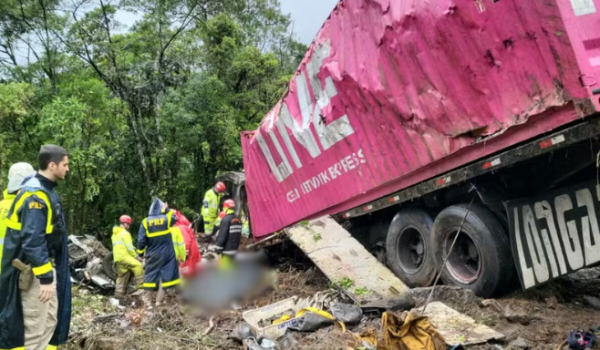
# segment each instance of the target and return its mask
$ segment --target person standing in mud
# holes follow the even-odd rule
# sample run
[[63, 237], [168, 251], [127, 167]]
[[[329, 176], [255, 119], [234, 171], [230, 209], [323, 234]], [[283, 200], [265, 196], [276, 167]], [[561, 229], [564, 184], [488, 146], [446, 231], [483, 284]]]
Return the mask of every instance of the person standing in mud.
[[[147, 291], [144, 295], [144, 301], [147, 306], [151, 306], [153, 301], [153, 297], [158, 289], [170, 289], [180, 284], [179, 269], [171, 233], [171, 228], [177, 220], [177, 218], [173, 211], [167, 209], [167, 205], [156, 197], [150, 208], [148, 217], [142, 221], [138, 234], [137, 253], [141, 256], [145, 256], [144, 277], [143, 288]], [[160, 300], [156, 299], [156, 306], [160, 305]]]

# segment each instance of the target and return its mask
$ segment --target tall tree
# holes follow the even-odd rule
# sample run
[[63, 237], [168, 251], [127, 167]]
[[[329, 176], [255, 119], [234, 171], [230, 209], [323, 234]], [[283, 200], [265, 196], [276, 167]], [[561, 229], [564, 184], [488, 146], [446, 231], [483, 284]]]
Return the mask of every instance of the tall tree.
[[[151, 195], [158, 195], [188, 212], [199, 211], [202, 195], [220, 171], [243, 169], [239, 134], [241, 130], [255, 128], [286, 88], [286, 82], [297, 66], [306, 47], [289, 37], [289, 16], [282, 15], [277, 0], [5, 0], [0, 3], [0, 144], [0, 176], [13, 162], [34, 159], [41, 144], [48, 142], [61, 144], [71, 152], [72, 168], [68, 186], [61, 186], [72, 232], [95, 232], [109, 227], [118, 216], [126, 212], [137, 217], [145, 216]], [[128, 27], [116, 20], [123, 11], [137, 13], [139, 20]]]

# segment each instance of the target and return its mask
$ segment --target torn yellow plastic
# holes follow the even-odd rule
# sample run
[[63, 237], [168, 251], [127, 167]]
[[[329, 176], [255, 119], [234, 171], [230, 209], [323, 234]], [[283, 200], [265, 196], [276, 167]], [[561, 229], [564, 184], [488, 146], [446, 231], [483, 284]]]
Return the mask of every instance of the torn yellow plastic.
[[283, 315], [278, 319], [273, 321], [272, 324], [275, 325], [279, 324], [291, 319], [292, 318], [288, 315]]
[[[334, 321], [336, 321], [336, 320], [334, 316], [327, 312], [323, 310], [311, 307], [307, 307], [299, 311], [296, 315], [296, 317], [300, 317], [306, 313], [307, 312], [311, 312], [319, 315]], [[341, 326], [343, 332], [346, 332], [346, 327], [343, 321], [337, 321]]]

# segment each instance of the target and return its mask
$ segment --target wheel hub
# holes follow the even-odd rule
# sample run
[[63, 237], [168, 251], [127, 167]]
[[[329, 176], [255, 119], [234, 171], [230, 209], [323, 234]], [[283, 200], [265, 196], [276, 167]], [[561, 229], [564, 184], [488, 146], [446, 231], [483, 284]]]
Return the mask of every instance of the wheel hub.
[[[443, 258], [447, 259], [446, 266], [447, 269], [455, 279], [464, 284], [471, 284], [477, 280], [481, 272], [481, 264], [479, 251], [475, 243], [471, 238], [469, 234], [463, 231], [462, 230], [457, 239], [458, 228], [447, 234], [444, 243], [444, 251]], [[451, 253], [450, 252], [450, 248], [455, 238], [456, 242]]]
[[421, 267], [425, 259], [426, 253], [426, 245], [420, 232], [415, 227], [407, 227], [399, 234], [397, 242], [399, 262], [403, 270], [409, 273], [416, 273]]

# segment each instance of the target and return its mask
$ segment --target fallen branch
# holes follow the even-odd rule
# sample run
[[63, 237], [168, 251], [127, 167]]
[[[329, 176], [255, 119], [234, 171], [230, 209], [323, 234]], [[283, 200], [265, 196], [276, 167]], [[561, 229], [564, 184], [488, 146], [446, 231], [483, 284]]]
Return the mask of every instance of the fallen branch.
[[208, 334], [212, 332], [215, 327], [216, 323], [214, 321], [214, 316], [210, 318], [209, 322], [209, 326], [202, 334], [203, 337], [207, 336]]
[[95, 323], [106, 323], [117, 318], [118, 317], [123, 315], [121, 314], [108, 314], [110, 315], [106, 315], [95, 317], [92, 322]]

